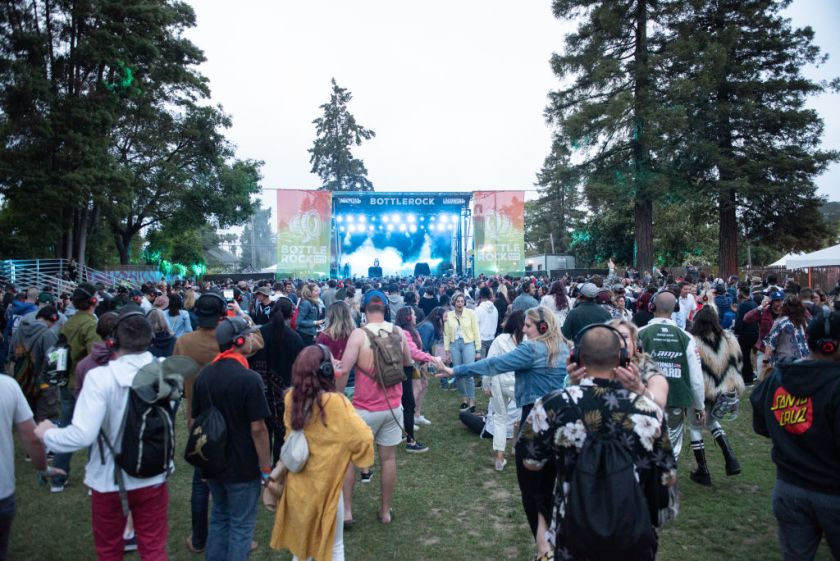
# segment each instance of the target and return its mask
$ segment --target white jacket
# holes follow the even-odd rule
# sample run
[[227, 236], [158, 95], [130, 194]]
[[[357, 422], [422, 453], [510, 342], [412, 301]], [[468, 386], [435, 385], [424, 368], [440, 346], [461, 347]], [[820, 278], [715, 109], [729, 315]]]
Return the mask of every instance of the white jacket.
[[498, 310], [492, 302], [488, 301], [483, 301], [479, 306], [475, 308], [475, 312], [479, 328], [480, 341], [491, 341], [495, 338], [498, 325]]
[[[65, 428], [49, 429], [43, 439], [50, 450], [57, 453], [67, 453], [93, 446], [85, 471], [84, 484], [98, 492], [102, 493], [119, 491], [115, 480], [114, 459], [107, 447], [103, 445], [104, 465], [97, 439], [101, 427], [115, 449], [119, 450], [119, 430], [127, 404], [130, 387], [138, 370], [155, 359], [151, 353], [144, 352], [139, 354], [129, 354], [113, 360], [107, 364], [93, 369], [88, 373], [76, 404], [71, 425]], [[123, 473], [125, 487], [127, 491], [161, 484], [166, 481], [166, 474], [148, 478], [135, 478]]]

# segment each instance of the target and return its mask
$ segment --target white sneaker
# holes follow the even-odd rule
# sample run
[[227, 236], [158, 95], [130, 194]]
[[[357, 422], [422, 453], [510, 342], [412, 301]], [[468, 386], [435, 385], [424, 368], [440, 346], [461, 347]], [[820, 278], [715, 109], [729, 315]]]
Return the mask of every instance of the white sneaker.
[[501, 461], [497, 459], [495, 461], [495, 470], [498, 471], [503, 471], [503, 470], [507, 463], [506, 459], [502, 459]]
[[427, 425], [427, 426], [432, 424], [426, 417], [422, 415], [420, 416], [415, 416], [414, 420], [416, 425]]
[[50, 486], [50, 492], [53, 493], [60, 493], [64, 492], [65, 485], [61, 483], [57, 483], [53, 482]]
[[414, 431], [418, 431], [420, 428], [420, 426], [419, 425], [415, 423], [414, 427]]

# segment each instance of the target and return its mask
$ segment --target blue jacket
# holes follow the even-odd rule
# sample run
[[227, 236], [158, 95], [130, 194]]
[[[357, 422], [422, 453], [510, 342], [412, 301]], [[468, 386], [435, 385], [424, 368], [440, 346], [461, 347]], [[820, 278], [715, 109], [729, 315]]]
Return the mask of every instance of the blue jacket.
[[298, 333], [313, 336], [317, 333], [317, 327], [315, 323], [319, 318], [319, 308], [308, 299], [302, 299], [299, 306], [298, 315], [296, 323]]
[[6, 342], [10, 340], [13, 331], [20, 319], [27, 314], [39, 310], [36, 304], [25, 301], [14, 300], [10, 305], [7, 312], [7, 322], [4, 334]]
[[511, 352], [478, 361], [473, 363], [456, 366], [454, 372], [456, 376], [467, 376], [471, 375], [492, 376], [512, 371], [515, 375], [515, 394], [516, 406], [522, 407], [533, 403], [539, 398], [555, 390], [563, 388], [566, 375], [566, 363], [571, 350], [563, 343], [553, 365], [546, 366], [547, 346], [542, 341], [524, 341]]

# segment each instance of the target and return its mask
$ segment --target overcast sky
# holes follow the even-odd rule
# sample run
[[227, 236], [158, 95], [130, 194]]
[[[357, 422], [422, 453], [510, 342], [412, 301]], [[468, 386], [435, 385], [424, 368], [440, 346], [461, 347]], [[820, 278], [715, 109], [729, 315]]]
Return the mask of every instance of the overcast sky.
[[[239, 158], [262, 159], [265, 189], [316, 188], [320, 179], [311, 173], [308, 152], [316, 133], [312, 121], [320, 115], [319, 106], [329, 100], [331, 77], [354, 95], [349, 107], [357, 122], [375, 131], [377, 136], [354, 150], [354, 155], [363, 159], [377, 191], [470, 191], [484, 189], [533, 189], [535, 176], [550, 148], [550, 131], [542, 118], [548, 92], [560, 84], [548, 65], [550, 54], [562, 50], [564, 34], [574, 27], [551, 16], [550, 0], [430, 0], [419, 4], [389, 0], [240, 0], [234, 4], [212, 0], [188, 0], [197, 13], [197, 27], [187, 34], [205, 53], [207, 61], [200, 69], [209, 79], [213, 100], [234, 118], [228, 137], [237, 145]], [[795, 0], [787, 12], [797, 26], [811, 25], [816, 31], [816, 43], [832, 57], [823, 67], [806, 71], [809, 78], [822, 79], [840, 75], [840, 2], [833, 0]], [[826, 94], [809, 102], [825, 120], [824, 146], [840, 150], [840, 94]], [[835, 165], [817, 180], [820, 194], [840, 201], [840, 166]], [[264, 200], [273, 207], [274, 191], [266, 191]]]

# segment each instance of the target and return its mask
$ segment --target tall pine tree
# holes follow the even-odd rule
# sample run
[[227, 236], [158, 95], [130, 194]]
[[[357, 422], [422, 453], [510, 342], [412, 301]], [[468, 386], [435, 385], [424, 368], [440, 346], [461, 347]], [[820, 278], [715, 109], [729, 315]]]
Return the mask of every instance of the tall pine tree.
[[784, 249], [811, 249], [825, 239], [826, 231], [818, 211], [821, 201], [815, 194], [814, 178], [839, 154], [819, 148], [824, 123], [815, 111], [805, 107], [806, 98], [831, 86], [814, 82], [802, 76], [802, 68], [823, 61], [811, 28], [796, 29], [780, 14], [791, 0], [699, 0], [672, 4], [665, 20], [675, 35], [670, 43], [667, 96], [671, 105], [684, 111], [684, 127], [675, 130], [671, 137], [673, 165], [696, 190], [696, 195], [716, 206], [719, 223], [719, 258], [721, 275], [737, 273], [739, 234]]
[[566, 36], [564, 53], [553, 55], [551, 63], [555, 73], [566, 86], [550, 94], [550, 102], [545, 112], [546, 118], [555, 128], [555, 143], [576, 149], [573, 160], [582, 177], [590, 206], [599, 206], [610, 200], [630, 194], [632, 198], [637, 269], [649, 270], [653, 263], [653, 204], [663, 186], [662, 173], [654, 156], [660, 122], [666, 114], [656, 94], [656, 56], [661, 35], [653, 24], [659, 14], [659, 2], [648, 0], [553, 0], [553, 11], [556, 18], [579, 19], [580, 23], [576, 32]]
[[567, 252], [572, 240], [572, 232], [580, 226], [584, 213], [582, 209], [583, 199], [580, 189], [580, 178], [575, 168], [569, 164], [570, 153], [567, 148], [559, 144], [555, 144], [550, 155], [545, 160], [542, 168], [537, 175], [537, 184], [540, 195], [531, 208], [526, 226], [526, 236], [532, 240], [531, 249], [546, 253], [550, 252], [559, 253]]
[[311, 172], [318, 175], [322, 181], [320, 189], [332, 191], [373, 191], [373, 186], [367, 177], [367, 170], [362, 160], [353, 157], [351, 146], [360, 146], [363, 140], [374, 138], [375, 132], [358, 124], [347, 106], [353, 95], [346, 89], [339, 87], [333, 78], [331, 82], [332, 88], [330, 101], [320, 106], [324, 114], [312, 122], [316, 125], [316, 136], [312, 148], [308, 150], [310, 154]]

